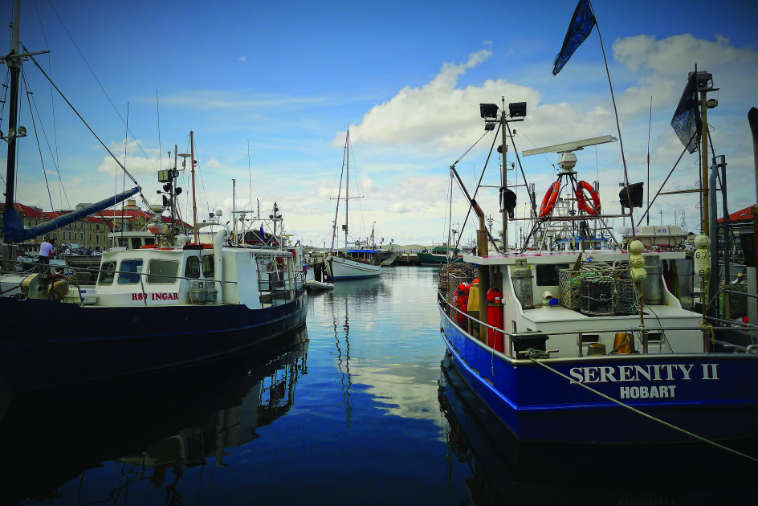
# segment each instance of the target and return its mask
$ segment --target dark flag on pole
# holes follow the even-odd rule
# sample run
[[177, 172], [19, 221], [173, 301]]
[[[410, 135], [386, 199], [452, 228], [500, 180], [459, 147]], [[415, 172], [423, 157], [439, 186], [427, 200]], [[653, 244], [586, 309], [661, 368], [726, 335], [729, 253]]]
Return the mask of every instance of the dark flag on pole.
[[589, 35], [596, 23], [595, 17], [590, 4], [589, 0], [579, 0], [573, 15], [561, 49], [554, 61], [553, 75], [557, 75], [573, 54]]
[[694, 73], [690, 73], [689, 78], [671, 121], [671, 125], [678, 137], [689, 153], [693, 153], [697, 148], [702, 126], [698, 105], [696, 79]]

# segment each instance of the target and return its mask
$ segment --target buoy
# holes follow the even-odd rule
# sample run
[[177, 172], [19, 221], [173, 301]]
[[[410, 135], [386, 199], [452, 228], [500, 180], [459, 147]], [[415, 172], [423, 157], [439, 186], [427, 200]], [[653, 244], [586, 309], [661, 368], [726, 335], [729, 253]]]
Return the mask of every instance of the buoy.
[[560, 184], [558, 181], [554, 181], [548, 188], [545, 194], [541, 203], [540, 208], [539, 217], [542, 218], [549, 214], [554, 206], [560, 192]]

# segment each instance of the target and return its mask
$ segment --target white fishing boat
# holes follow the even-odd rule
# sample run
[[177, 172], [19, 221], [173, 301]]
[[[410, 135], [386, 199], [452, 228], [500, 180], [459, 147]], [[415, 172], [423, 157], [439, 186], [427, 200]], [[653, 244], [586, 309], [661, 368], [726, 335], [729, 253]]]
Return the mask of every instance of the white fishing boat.
[[[95, 293], [84, 295], [73, 276], [55, 272], [16, 273], [3, 275], [3, 285], [17, 285], [19, 294], [0, 297], [0, 314], [6, 315], [0, 337], [0, 369], [13, 390], [20, 391], [105, 378], [170, 367], [223, 356], [304, 326], [307, 309], [302, 270], [296, 267], [294, 254], [278, 245], [254, 247], [232, 243], [224, 227], [207, 234], [198, 232], [194, 185], [195, 169], [193, 132], [189, 132], [194, 233], [189, 237], [161, 220], [159, 212], [150, 227], [156, 242], [131, 249], [115, 246], [102, 254]], [[24, 228], [13, 204], [16, 181], [15, 158], [18, 127], [19, 77], [22, 61], [28, 59], [36, 64], [35, 53], [19, 53], [19, 4], [16, 0], [11, 51], [3, 60], [11, 71], [6, 199], [3, 234], [5, 242], [12, 244], [50, 231], [118, 203], [137, 193], [143, 197], [140, 186], [31, 228]], [[162, 209], [170, 207], [173, 216], [179, 191], [175, 184], [180, 170], [175, 168], [159, 171], [158, 178], [169, 197]], [[114, 158], [128, 176], [136, 182], [119, 161]]]
[[336, 237], [336, 226], [340, 203], [342, 175], [341, 174], [334, 220], [331, 251], [325, 260], [329, 280], [333, 281], [374, 277], [379, 276], [382, 271], [381, 261], [386, 257], [383, 251], [373, 248], [359, 248], [349, 249], [348, 244], [349, 218], [349, 171], [350, 159], [349, 155], [350, 135], [348, 129], [346, 137], [343, 160], [343, 167], [345, 171], [345, 194], [344, 198], [345, 208], [345, 221], [342, 227], [345, 236], [344, 249], [335, 251], [334, 245]]

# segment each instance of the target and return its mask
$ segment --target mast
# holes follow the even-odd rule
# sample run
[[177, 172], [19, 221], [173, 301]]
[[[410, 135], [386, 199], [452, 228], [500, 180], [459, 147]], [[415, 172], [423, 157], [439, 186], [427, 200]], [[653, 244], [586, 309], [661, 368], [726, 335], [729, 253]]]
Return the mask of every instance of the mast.
[[[700, 149], [702, 158], [702, 205], [703, 211], [702, 226], [703, 234], [709, 236], [709, 205], [708, 196], [709, 192], [708, 173], [709, 164], [708, 163], [708, 148], [707, 105], [707, 83], [702, 87], [698, 86], [700, 93], [701, 119], [702, 123], [702, 133], [701, 138], [702, 144]], [[696, 81], [699, 86], [700, 82], [697, 79], [697, 71], [696, 73]]]
[[236, 244], [237, 237], [236, 226], [236, 216], [235, 218], [236, 210], [236, 179], [232, 178], [233, 185], [232, 210], [232, 219], [234, 244]]
[[[502, 149], [502, 176], [503, 188], [507, 190], [507, 130], [506, 115], [504, 101], [504, 97], [501, 97], [501, 119]], [[503, 229], [503, 252], [506, 253], [508, 248], [507, 221], [507, 210], [503, 207], [502, 215]]]
[[345, 253], [347, 253], [348, 245], [348, 223], [349, 191], [349, 129], [348, 127], [346, 138], [346, 186], [345, 209], [345, 223], [344, 227], [345, 235]]
[[20, 0], [14, 0], [14, 11], [12, 37], [10, 52], [6, 57], [5, 61], [10, 71], [11, 82], [9, 120], [9, 129], [7, 139], [8, 146], [7, 157], [5, 212], [7, 217], [10, 210], [15, 209], [14, 205], [15, 173], [15, 164], [17, 129], [18, 113], [18, 97], [19, 77], [21, 62], [18, 56], [20, 13]]
[[195, 184], [195, 169], [194, 148], [193, 131], [190, 131], [190, 139], [191, 149], [190, 153], [191, 157], [192, 190], [193, 218], [193, 233], [194, 243], [199, 244], [197, 221], [196, 199]]

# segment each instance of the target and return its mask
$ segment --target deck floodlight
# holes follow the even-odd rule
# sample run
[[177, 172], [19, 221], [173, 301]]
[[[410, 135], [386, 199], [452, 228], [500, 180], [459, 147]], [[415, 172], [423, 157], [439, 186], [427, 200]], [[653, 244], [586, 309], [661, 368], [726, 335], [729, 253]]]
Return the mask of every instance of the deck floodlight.
[[171, 179], [171, 171], [169, 170], [159, 170], [158, 173], [158, 181], [161, 183], [165, 183], [170, 181]]
[[509, 116], [512, 118], [526, 117], [526, 102], [516, 102], [514, 103], [509, 103], [508, 108], [509, 106]]
[[486, 122], [485, 125], [485, 131], [490, 131], [494, 129], [496, 124], [495, 122]]
[[480, 104], [480, 115], [484, 120], [491, 119], [495, 119], [497, 116], [498, 106], [495, 104]]

